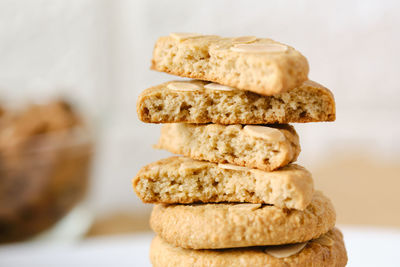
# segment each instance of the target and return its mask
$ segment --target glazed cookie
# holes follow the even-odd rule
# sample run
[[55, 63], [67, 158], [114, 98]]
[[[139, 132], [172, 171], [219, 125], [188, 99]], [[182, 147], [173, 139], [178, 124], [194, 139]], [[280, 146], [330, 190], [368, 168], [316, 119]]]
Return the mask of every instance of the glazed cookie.
[[269, 39], [250, 36], [235, 38], [224, 38], [216, 36], [193, 34], [183, 34], [175, 33], [168, 36], [159, 38], [155, 45], [151, 69], [190, 78], [210, 81], [264, 95], [273, 95], [287, 91], [298, 86], [307, 79], [309, 68], [306, 58], [294, 48]]
[[164, 205], [160, 204], [154, 206], [150, 221], [151, 228], [167, 242], [175, 246], [196, 249], [213, 249], [255, 246], [278, 245], [291, 243], [304, 242], [318, 237], [327, 232], [334, 227], [336, 217], [335, 212], [330, 200], [317, 191], [311, 202], [304, 211], [283, 209], [274, 206], [255, 204], [221, 204]]
[[217, 164], [203, 161], [199, 161], [184, 157], [171, 157], [148, 165], [141, 169], [133, 181], [133, 186], [138, 196], [146, 203], [192, 203], [201, 202], [205, 203], [212, 202], [246, 202], [263, 204], [272, 204], [278, 207], [303, 210], [310, 204], [313, 194], [313, 181], [310, 173], [304, 168], [294, 164], [290, 164], [274, 172], [269, 172], [226, 164]]
[[227, 163], [269, 171], [274, 170], [296, 160], [300, 152], [299, 138], [295, 130], [292, 126], [286, 124], [265, 126], [263, 125], [227, 125], [211, 124], [201, 125], [195, 124], [175, 123], [163, 125], [160, 138], [156, 148], [164, 149], [176, 154], [181, 154], [194, 159], [220, 163]]
[[208, 267], [212, 266], [225, 267], [240, 267], [244, 266], [261, 267], [269, 266], [272, 267], [285, 267], [289, 266], [298, 267], [308, 266], [321, 267], [341, 267], [346, 266], [347, 260], [347, 255], [341, 232], [335, 228], [317, 239], [304, 243], [279, 246], [259, 247], [213, 250], [195, 250], [179, 248], [168, 244], [159, 237], [155, 237], [151, 245], [150, 254], [151, 261], [154, 267], [184, 267], [188, 266], [195, 267]]
[[141, 93], [137, 102], [137, 111], [139, 119], [147, 123], [174, 123], [178, 122], [193, 123], [243, 124], [253, 124], [292, 123], [297, 122], [301, 123], [310, 122], [335, 121], [335, 103], [333, 95], [327, 88], [313, 81], [307, 81], [298, 87], [287, 92], [272, 96], [264, 96], [254, 93], [212, 83], [194, 80], [192, 81], [171, 81], [148, 89]]

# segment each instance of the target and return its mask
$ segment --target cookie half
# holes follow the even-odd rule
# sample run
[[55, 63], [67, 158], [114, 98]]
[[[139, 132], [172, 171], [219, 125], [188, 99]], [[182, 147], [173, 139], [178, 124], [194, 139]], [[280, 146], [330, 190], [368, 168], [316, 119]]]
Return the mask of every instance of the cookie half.
[[181, 154], [198, 160], [202, 160], [219, 163], [227, 163], [269, 171], [274, 170], [296, 160], [300, 152], [299, 138], [294, 128], [289, 125], [273, 125], [269, 126], [253, 125], [226, 125], [212, 124], [202, 125], [182, 123], [176, 123], [163, 125], [160, 138], [156, 148], [164, 149], [176, 154]]
[[309, 241], [305, 245], [300, 251], [297, 250], [303, 246], [301, 244], [282, 246], [280, 248], [270, 247], [259, 247], [228, 249], [214, 250], [198, 250], [186, 249], [172, 246], [164, 241], [159, 237], [155, 237], [151, 245], [150, 252], [150, 260], [154, 267], [177, 267], [181, 266], [204, 267], [214, 266], [223, 267], [240, 267], [244, 266], [261, 267], [269, 266], [272, 267], [285, 267], [289, 266], [298, 267], [308, 266], [321, 267], [342, 267], [347, 265], [347, 254], [343, 240], [342, 234], [336, 227], [318, 239]]
[[327, 232], [334, 227], [336, 217], [335, 212], [330, 200], [317, 191], [314, 195], [313, 200], [304, 211], [296, 210], [282, 209], [274, 206], [254, 204], [221, 204], [164, 205], [160, 204], [154, 206], [150, 221], [151, 228], [167, 242], [175, 246], [196, 249], [211, 249], [275, 245], [304, 242], [318, 237]]
[[137, 102], [137, 111], [139, 119], [148, 123], [172, 123], [176, 122], [197, 123], [240, 124], [256, 124], [321, 122], [335, 120], [335, 102], [332, 93], [325, 87], [312, 81], [307, 81], [298, 87], [285, 93], [272, 96], [264, 96], [247, 91], [239, 90], [216, 84], [194, 80], [196, 81], [171, 81], [148, 89], [141, 93]]
[[158, 39], [154, 48], [151, 69], [190, 78], [210, 81], [264, 95], [273, 95], [287, 91], [298, 86], [307, 79], [309, 68], [307, 60], [302, 54], [291, 47], [266, 38], [247, 37], [231, 38], [224, 38], [220, 36], [180, 34], [175, 33]]
[[272, 204], [278, 207], [284, 208], [304, 210], [312, 200], [313, 192], [313, 180], [311, 174], [304, 168], [294, 164], [288, 165], [274, 172], [269, 172], [241, 167], [228, 164], [217, 164], [203, 161], [199, 161], [184, 157], [171, 157], [150, 164], [141, 169], [133, 181], [133, 186], [137, 195], [146, 203], [172, 203], [247, 202], [265, 204]]

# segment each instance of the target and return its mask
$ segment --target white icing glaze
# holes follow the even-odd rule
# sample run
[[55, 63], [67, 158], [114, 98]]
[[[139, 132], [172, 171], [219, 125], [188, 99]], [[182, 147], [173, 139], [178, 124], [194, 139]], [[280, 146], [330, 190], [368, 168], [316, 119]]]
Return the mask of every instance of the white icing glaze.
[[298, 253], [303, 250], [303, 249], [307, 244], [307, 242], [303, 242], [305, 243], [289, 244], [287, 245], [271, 246], [265, 249], [264, 252], [274, 257], [278, 258], [282, 258], [289, 257]]
[[249, 44], [237, 44], [230, 48], [231, 50], [235, 52], [250, 53], [279, 53], [287, 51], [288, 47], [284, 45], [272, 43], [263, 44], [257, 43], [251, 43]]
[[247, 125], [243, 128], [243, 132], [248, 135], [257, 138], [259, 138], [273, 142], [274, 141], [284, 141], [285, 137], [283, 133], [279, 130], [278, 129], [265, 126], [253, 125]]
[[176, 91], [198, 91], [202, 89], [202, 87], [193, 83], [187, 82], [171, 82], [173, 83], [169, 83], [167, 86], [168, 89]]
[[210, 83], [206, 85], [205, 84], [204, 88], [214, 90], [227, 91], [231, 91], [238, 90], [232, 87], [223, 85], [216, 83]]

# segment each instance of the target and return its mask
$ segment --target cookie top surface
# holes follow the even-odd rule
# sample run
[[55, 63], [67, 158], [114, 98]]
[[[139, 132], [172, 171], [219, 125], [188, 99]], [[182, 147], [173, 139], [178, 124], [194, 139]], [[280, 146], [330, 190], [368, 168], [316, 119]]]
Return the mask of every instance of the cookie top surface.
[[[285, 252], [270, 254], [274, 247], [257, 247], [215, 250], [194, 250], [175, 247], [167, 243], [157, 236], [151, 244], [150, 257], [153, 266], [173, 267], [186, 266], [204, 267], [213, 266], [225, 267], [248, 266], [258, 267], [271, 266], [299, 266], [338, 267], [342, 267], [346, 265], [347, 261], [347, 255], [343, 240], [343, 235], [336, 227], [319, 238], [306, 243], [303, 249], [293, 254]], [[288, 246], [282, 246], [283, 249]]]
[[273, 245], [302, 242], [316, 238], [332, 229], [335, 225], [336, 215], [332, 203], [318, 190], [314, 195], [312, 201], [304, 211], [283, 209], [274, 206], [250, 204], [212, 204], [178, 205], [157, 205], [153, 208], [150, 223], [153, 230], [168, 243], [184, 248], [203, 249], [211, 249]]
[[190, 78], [210, 81], [237, 88], [252, 91], [264, 95], [273, 95], [287, 91], [298, 86], [307, 79], [309, 68], [306, 58], [294, 48], [267, 38], [246, 37], [232, 38], [226, 38], [214, 35], [192, 35], [172, 34], [168, 36], [160, 37], [157, 41], [153, 52], [152, 69]]

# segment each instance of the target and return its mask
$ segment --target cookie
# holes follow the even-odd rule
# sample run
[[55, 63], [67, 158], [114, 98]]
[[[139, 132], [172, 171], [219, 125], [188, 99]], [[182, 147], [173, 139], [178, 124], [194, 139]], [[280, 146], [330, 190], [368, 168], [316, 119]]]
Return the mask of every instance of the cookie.
[[272, 95], [281, 93], [299, 86], [307, 79], [309, 68], [306, 58], [299, 52], [290, 46], [276, 42], [270, 39], [252, 37], [226, 38], [207, 35], [179, 34], [175, 33], [158, 39], [154, 48], [151, 69], [180, 76], [214, 82], [264, 95]]
[[164, 124], [161, 130], [161, 135], [158, 143], [155, 147], [160, 149], [164, 149], [176, 154], [181, 154], [194, 159], [220, 163], [226, 163], [269, 171], [274, 170], [296, 160], [300, 152], [299, 138], [294, 128], [289, 125], [272, 125], [268, 126], [260, 125], [230, 125], [208, 124], [204, 125], [180, 123], [174, 123], [172, 124]]
[[285, 267], [289, 266], [298, 267], [308, 266], [321, 267], [341, 267], [346, 266], [347, 260], [347, 254], [343, 240], [343, 235], [336, 227], [318, 239], [309, 241], [304, 244], [286, 245], [275, 247], [259, 247], [211, 250], [194, 250], [175, 247], [165, 242], [159, 237], [155, 237], [151, 245], [150, 252], [150, 258], [151, 262], [154, 267], [177, 267], [181, 266], [204, 267], [214, 266], [223, 267], [241, 267], [245, 266], [260, 267], [270, 266], [271, 267]]
[[133, 180], [133, 186], [137, 195], [146, 203], [192, 203], [201, 202], [205, 203], [212, 202], [245, 202], [265, 204], [272, 204], [278, 207], [303, 210], [310, 204], [313, 194], [313, 181], [310, 173], [304, 168], [294, 164], [290, 164], [274, 172], [268, 172], [227, 164], [217, 164], [203, 161], [199, 161], [184, 157], [171, 157], [153, 163], [142, 168]]
[[172, 245], [184, 248], [201, 249], [212, 249], [275, 245], [303, 242], [316, 238], [327, 232], [334, 227], [336, 218], [334, 209], [329, 199], [317, 190], [311, 202], [304, 211], [284, 209], [269, 205], [249, 204], [219, 204], [165, 205], [159, 204], [154, 206], [151, 216], [150, 224], [155, 233]]
[[147, 123], [174, 123], [178, 122], [193, 123], [243, 124], [298, 123], [331, 121], [335, 121], [335, 103], [333, 95], [327, 88], [313, 81], [307, 81], [298, 87], [287, 92], [272, 96], [265, 96], [212, 83], [195, 80], [191, 81], [173, 81], [164, 83], [148, 89], [141, 93], [137, 102], [137, 113], [140, 120]]

